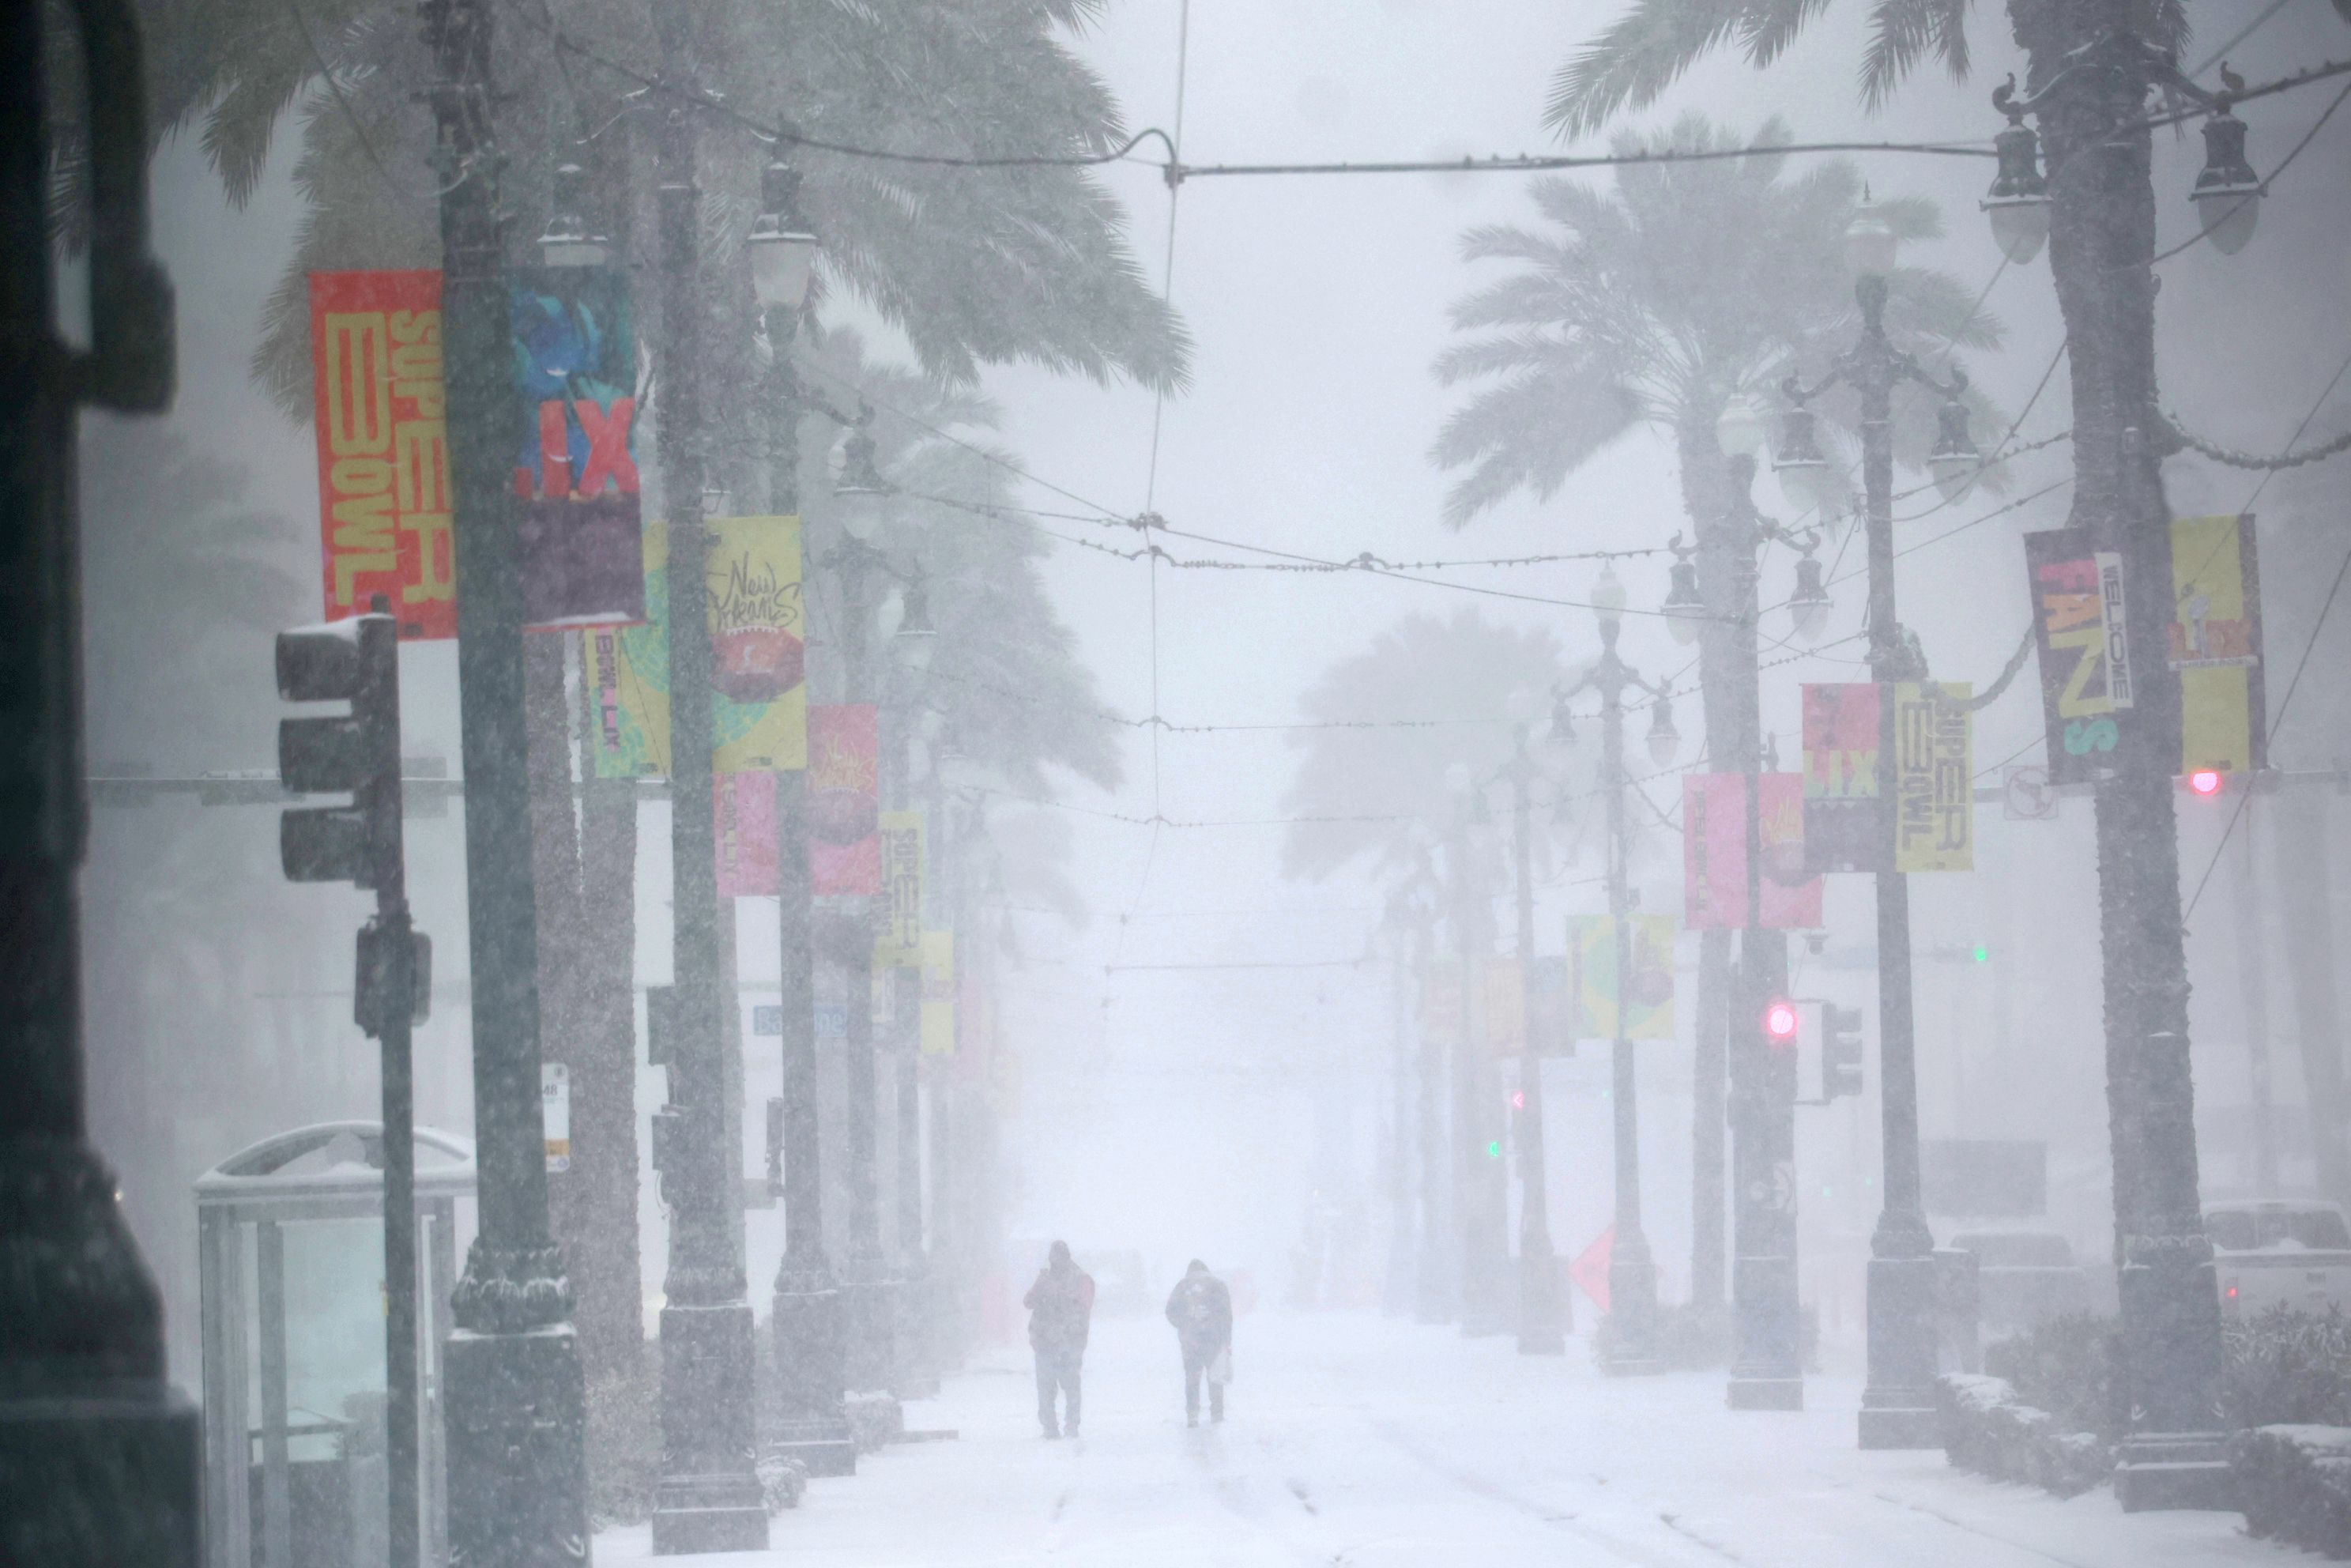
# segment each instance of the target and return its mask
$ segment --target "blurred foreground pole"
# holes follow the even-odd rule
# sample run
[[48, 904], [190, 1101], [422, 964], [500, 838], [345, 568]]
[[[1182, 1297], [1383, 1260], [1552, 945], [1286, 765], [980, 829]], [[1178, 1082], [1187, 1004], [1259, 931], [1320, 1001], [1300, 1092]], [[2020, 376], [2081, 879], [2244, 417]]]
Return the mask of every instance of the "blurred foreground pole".
[[68, 56], [42, 35], [39, 0], [0, 0], [0, 711], [9, 742], [0, 758], [0, 1562], [58, 1568], [192, 1568], [201, 1552], [197, 1415], [165, 1382], [161, 1301], [120, 1214], [114, 1180], [86, 1140], [77, 879], [86, 843], [74, 466], [77, 404], [152, 413], [169, 402], [173, 377], [170, 287], [147, 250], [145, 71], [130, 0], [78, 0], [72, 7], [88, 82], [91, 211], [89, 268], [92, 351], [78, 355], [56, 334], [45, 61]]
[[540, 1093], [536, 920], [530, 831], [518, 540], [509, 482], [518, 404], [509, 382], [511, 330], [498, 193], [500, 158], [492, 135], [491, 17], [486, 0], [423, 0], [424, 31], [435, 62], [436, 172], [442, 183], [443, 328], [457, 608], [479, 1226], [452, 1301], [455, 1327], [446, 1350], [445, 1406], [450, 1556], [468, 1568], [553, 1568], [583, 1561], [587, 1552], [584, 1394], [563, 1260], [549, 1238]]
[[[701, 225], [695, 110], [675, 100], [663, 107], [658, 157], [663, 345], [659, 448], [666, 516], [675, 1040], [671, 1049], [671, 1098], [656, 1123], [662, 1185], [672, 1212], [664, 1304], [660, 1314], [662, 1461], [651, 1523], [656, 1554], [765, 1550], [768, 1525], [756, 1469], [755, 1340], [745, 1276], [734, 1245], [728, 1209], [740, 1207], [740, 1132], [724, 1115], [722, 962], [715, 842], [713, 674], [703, 488]], [[695, 74], [694, 27], [704, 8], [670, 3], [653, 14], [666, 73], [684, 81]]]

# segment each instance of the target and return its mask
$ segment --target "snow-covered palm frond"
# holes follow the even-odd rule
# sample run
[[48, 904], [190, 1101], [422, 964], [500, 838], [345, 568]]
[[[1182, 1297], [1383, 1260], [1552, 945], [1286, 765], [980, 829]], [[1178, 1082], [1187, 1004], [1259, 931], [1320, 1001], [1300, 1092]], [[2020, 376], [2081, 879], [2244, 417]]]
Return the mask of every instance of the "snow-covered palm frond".
[[1692, 63], [1737, 34], [1750, 7], [1749, 0], [1635, 0], [1634, 6], [1557, 72], [1544, 110], [1543, 122], [1569, 138], [1595, 130], [1622, 110], [1646, 106], [1680, 78]]

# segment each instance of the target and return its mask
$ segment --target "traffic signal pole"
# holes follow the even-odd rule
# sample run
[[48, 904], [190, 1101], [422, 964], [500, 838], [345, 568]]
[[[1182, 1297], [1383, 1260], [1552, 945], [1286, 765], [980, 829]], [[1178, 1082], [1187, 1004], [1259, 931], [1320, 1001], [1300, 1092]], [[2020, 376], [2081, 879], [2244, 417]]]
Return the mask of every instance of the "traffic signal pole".
[[348, 881], [376, 893], [377, 914], [359, 935], [354, 992], [356, 1022], [380, 1043], [386, 1317], [386, 1438], [389, 1557], [393, 1568], [413, 1568], [418, 1560], [418, 1381], [412, 1031], [428, 994], [429, 950], [414, 932], [405, 894], [396, 626], [386, 596], [377, 595], [367, 616], [279, 634], [276, 646], [277, 687], [287, 701], [350, 701], [349, 716], [294, 718], [280, 723], [278, 775], [288, 790], [350, 792], [350, 807], [300, 807], [281, 818], [281, 859], [286, 875], [296, 882]]

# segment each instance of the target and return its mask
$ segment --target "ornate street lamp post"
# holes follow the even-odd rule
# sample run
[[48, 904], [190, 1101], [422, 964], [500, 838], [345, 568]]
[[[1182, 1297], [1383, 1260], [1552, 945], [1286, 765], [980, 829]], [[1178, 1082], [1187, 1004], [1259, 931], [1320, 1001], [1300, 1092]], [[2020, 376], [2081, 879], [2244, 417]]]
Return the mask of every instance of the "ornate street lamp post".
[[1450, 907], [1458, 988], [1453, 1067], [1453, 1227], [1458, 1248], [1460, 1333], [1479, 1338], [1505, 1332], [1504, 1278], [1508, 1271], [1506, 1228], [1507, 1176], [1492, 1088], [1491, 1062], [1479, 1031], [1480, 1010], [1476, 1004], [1479, 961], [1489, 934], [1481, 879], [1473, 864], [1475, 829], [1486, 821], [1483, 801], [1469, 768], [1457, 762], [1447, 773], [1455, 810], [1447, 855]]
[[[772, 1310], [781, 1411], [775, 1448], [801, 1461], [812, 1477], [853, 1475], [857, 1455], [843, 1409], [845, 1345], [840, 1291], [824, 1244], [806, 770], [776, 773], [779, 886], [780, 1012], [783, 1117], [782, 1172], [785, 1247], [773, 1288]], [[747, 239], [770, 356], [769, 507], [777, 516], [799, 513], [799, 431], [802, 402], [790, 355], [820, 244], [798, 213], [799, 174], [778, 159], [763, 171], [761, 209]]]
[[1890, 342], [1884, 325], [1887, 275], [1896, 262], [1896, 238], [1866, 202], [1847, 233], [1847, 249], [1863, 320], [1862, 336], [1820, 383], [1806, 388], [1792, 375], [1782, 385], [1792, 405], [1777, 465], [1784, 474], [1824, 466], [1807, 402], [1840, 382], [1860, 395], [1868, 582], [1870, 669], [1879, 685], [1878, 820], [1875, 834], [1884, 1206], [1873, 1234], [1867, 1278], [1867, 1375], [1858, 1423], [1864, 1448], [1913, 1448], [1940, 1446], [1935, 1399], [1936, 1356], [1933, 1244], [1921, 1197], [1910, 929], [1907, 879], [1895, 864], [1893, 683], [1923, 679], [1927, 672], [1896, 621], [1892, 522], [1891, 396], [1895, 386], [1910, 381], [1943, 397], [1940, 436], [1931, 463], [1954, 497], [1970, 483], [1980, 461], [1967, 433], [1963, 371], [1940, 381]]
[[[2105, 1017], [2122, 1333], [2116, 1375], [2130, 1425], [2119, 1446], [2116, 1491], [2125, 1509], [2225, 1505], [2231, 1487], [2225, 1434], [2218, 1411], [2222, 1361], [2218, 1293], [2200, 1212], [2173, 779], [2179, 766], [2180, 690], [2167, 648], [2171, 615], [2138, 607], [2170, 605], [2176, 593], [2160, 461], [2174, 438], [2159, 410], [2154, 369], [2155, 217], [2147, 98], [2158, 88], [2207, 108], [2205, 168], [2191, 191], [2203, 236], [2227, 255], [2251, 240], [2263, 188], [2245, 157], [2245, 131], [2228, 93], [2213, 95], [2180, 72], [2171, 47], [2148, 39], [2129, 6], [2110, 4], [2055, 11], [2049, 53], [2063, 62], [2022, 99], [2010, 81], [1992, 96], [2011, 125], [2000, 137], [2001, 172], [1985, 203], [2004, 248], [2021, 261], [2014, 235], [2045, 236], [2068, 335], [2075, 476], [2070, 521], [2118, 559], [2124, 588], [2123, 639], [2137, 689], [2105, 774], [2095, 781]], [[2036, 159], [2045, 137], [2053, 178], [2043, 182]]]
[[1563, 741], [1570, 727], [1565, 701], [1583, 690], [1596, 690], [1602, 699], [1604, 798], [1606, 801], [1608, 844], [1607, 892], [1615, 948], [1612, 1055], [1614, 1212], [1609, 1270], [1609, 1353], [1603, 1366], [1614, 1375], [1661, 1371], [1656, 1350], [1656, 1272], [1642, 1223], [1635, 1052], [1625, 1024], [1631, 978], [1633, 893], [1628, 875], [1630, 840], [1625, 798], [1631, 782], [1624, 757], [1625, 693], [1633, 689], [1651, 697], [1653, 716], [1647, 743], [1652, 759], [1661, 768], [1669, 764], [1679, 747], [1666, 682], [1649, 683], [1629, 667], [1616, 651], [1625, 592], [1608, 570], [1592, 594], [1603, 644], [1602, 655], [1579, 685], [1562, 694], [1553, 733]]

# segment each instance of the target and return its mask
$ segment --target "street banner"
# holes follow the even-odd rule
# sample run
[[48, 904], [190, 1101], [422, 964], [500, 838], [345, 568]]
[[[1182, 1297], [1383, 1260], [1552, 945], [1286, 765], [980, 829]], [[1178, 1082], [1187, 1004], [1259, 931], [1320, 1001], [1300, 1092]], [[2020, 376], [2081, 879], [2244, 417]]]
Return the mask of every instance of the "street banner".
[[1613, 1224], [1604, 1229], [1594, 1240], [1570, 1263], [1568, 1270], [1572, 1281], [1590, 1298], [1600, 1312], [1605, 1315], [1610, 1307], [1609, 1274], [1613, 1253], [1614, 1228]]
[[778, 896], [781, 890], [777, 793], [772, 775], [762, 773], [720, 773], [713, 778], [714, 791], [717, 894], [722, 898]]
[[1895, 869], [1905, 873], [1972, 870], [1973, 779], [1971, 738], [1972, 711], [1966, 705], [1973, 691], [1970, 683], [1902, 683], [1895, 684]]
[[2254, 518], [2248, 515], [2177, 519], [2170, 525], [2175, 614], [2169, 629], [2168, 664], [2179, 675], [2182, 721], [2181, 773], [2208, 768], [2243, 772], [2266, 767], [2266, 699]]
[[2043, 693], [2051, 782], [2058, 785], [2093, 781], [2106, 769], [2104, 759], [2119, 741], [2118, 713], [2133, 706], [2134, 689], [2123, 632], [2126, 614], [2118, 556], [2093, 549], [2087, 530], [2068, 528], [2025, 535], [2024, 541]]
[[878, 914], [873, 963], [878, 968], [914, 968], [923, 965], [923, 917], [925, 831], [923, 812], [910, 811], [882, 812], [878, 819], [879, 853], [882, 902]]
[[621, 268], [519, 267], [508, 268], [513, 377], [519, 403], [518, 448], [513, 476], [526, 624], [534, 629], [637, 622], [645, 615], [640, 484], [633, 451], [637, 361], [627, 275]]
[[[1746, 774], [1684, 774], [1684, 812], [1686, 925], [1692, 929], [1743, 927], [1747, 924]], [[1806, 870], [1803, 840], [1803, 779], [1797, 773], [1767, 773], [1757, 776], [1762, 870], [1759, 898], [1761, 925], [1766, 928], [1811, 928], [1822, 925], [1822, 883]]]
[[1885, 839], [1879, 797], [1880, 688], [1874, 683], [1807, 684], [1802, 687], [1803, 837], [1807, 870], [1814, 873], [1876, 871], [1883, 865]]
[[1573, 977], [1570, 955], [1537, 955], [1530, 985], [1531, 1012], [1529, 1026], [1537, 1053], [1548, 1055], [1573, 1055], [1576, 1049], [1576, 1039], [1573, 1026]]
[[1497, 1055], [1518, 1055], [1526, 1050], [1526, 1021], [1521, 967], [1515, 957], [1489, 958], [1482, 966], [1484, 1036], [1489, 1051]]
[[402, 641], [449, 639], [456, 636], [452, 494], [447, 451], [441, 311], [441, 277], [437, 269], [365, 272], [313, 272], [308, 280], [325, 619], [341, 619], [368, 612], [373, 594], [386, 595]]
[[1675, 923], [1668, 915], [1627, 915], [1625, 925], [1633, 947], [1625, 976], [1629, 998], [1620, 1035], [1617, 1008], [1617, 922], [1612, 915], [1570, 916], [1568, 925], [1569, 954], [1573, 969], [1573, 1035], [1578, 1040], [1670, 1040], [1674, 1038], [1674, 961]]
[[875, 708], [868, 704], [810, 707], [807, 724], [811, 888], [817, 896], [873, 896], [882, 891], [877, 794], [878, 741]]
[[920, 933], [921, 975], [920, 1051], [925, 1056], [952, 1056], [956, 1051], [956, 998], [957, 990], [953, 931], [933, 930]]
[[[721, 774], [789, 770], [805, 767], [809, 756], [799, 518], [737, 517], [706, 524], [708, 600], [714, 656], [713, 725], [716, 770]], [[596, 687], [597, 772], [602, 778], [666, 777], [670, 763], [667, 524], [654, 519], [643, 528], [644, 621], [625, 628], [592, 627], [583, 632], [583, 667]]]

